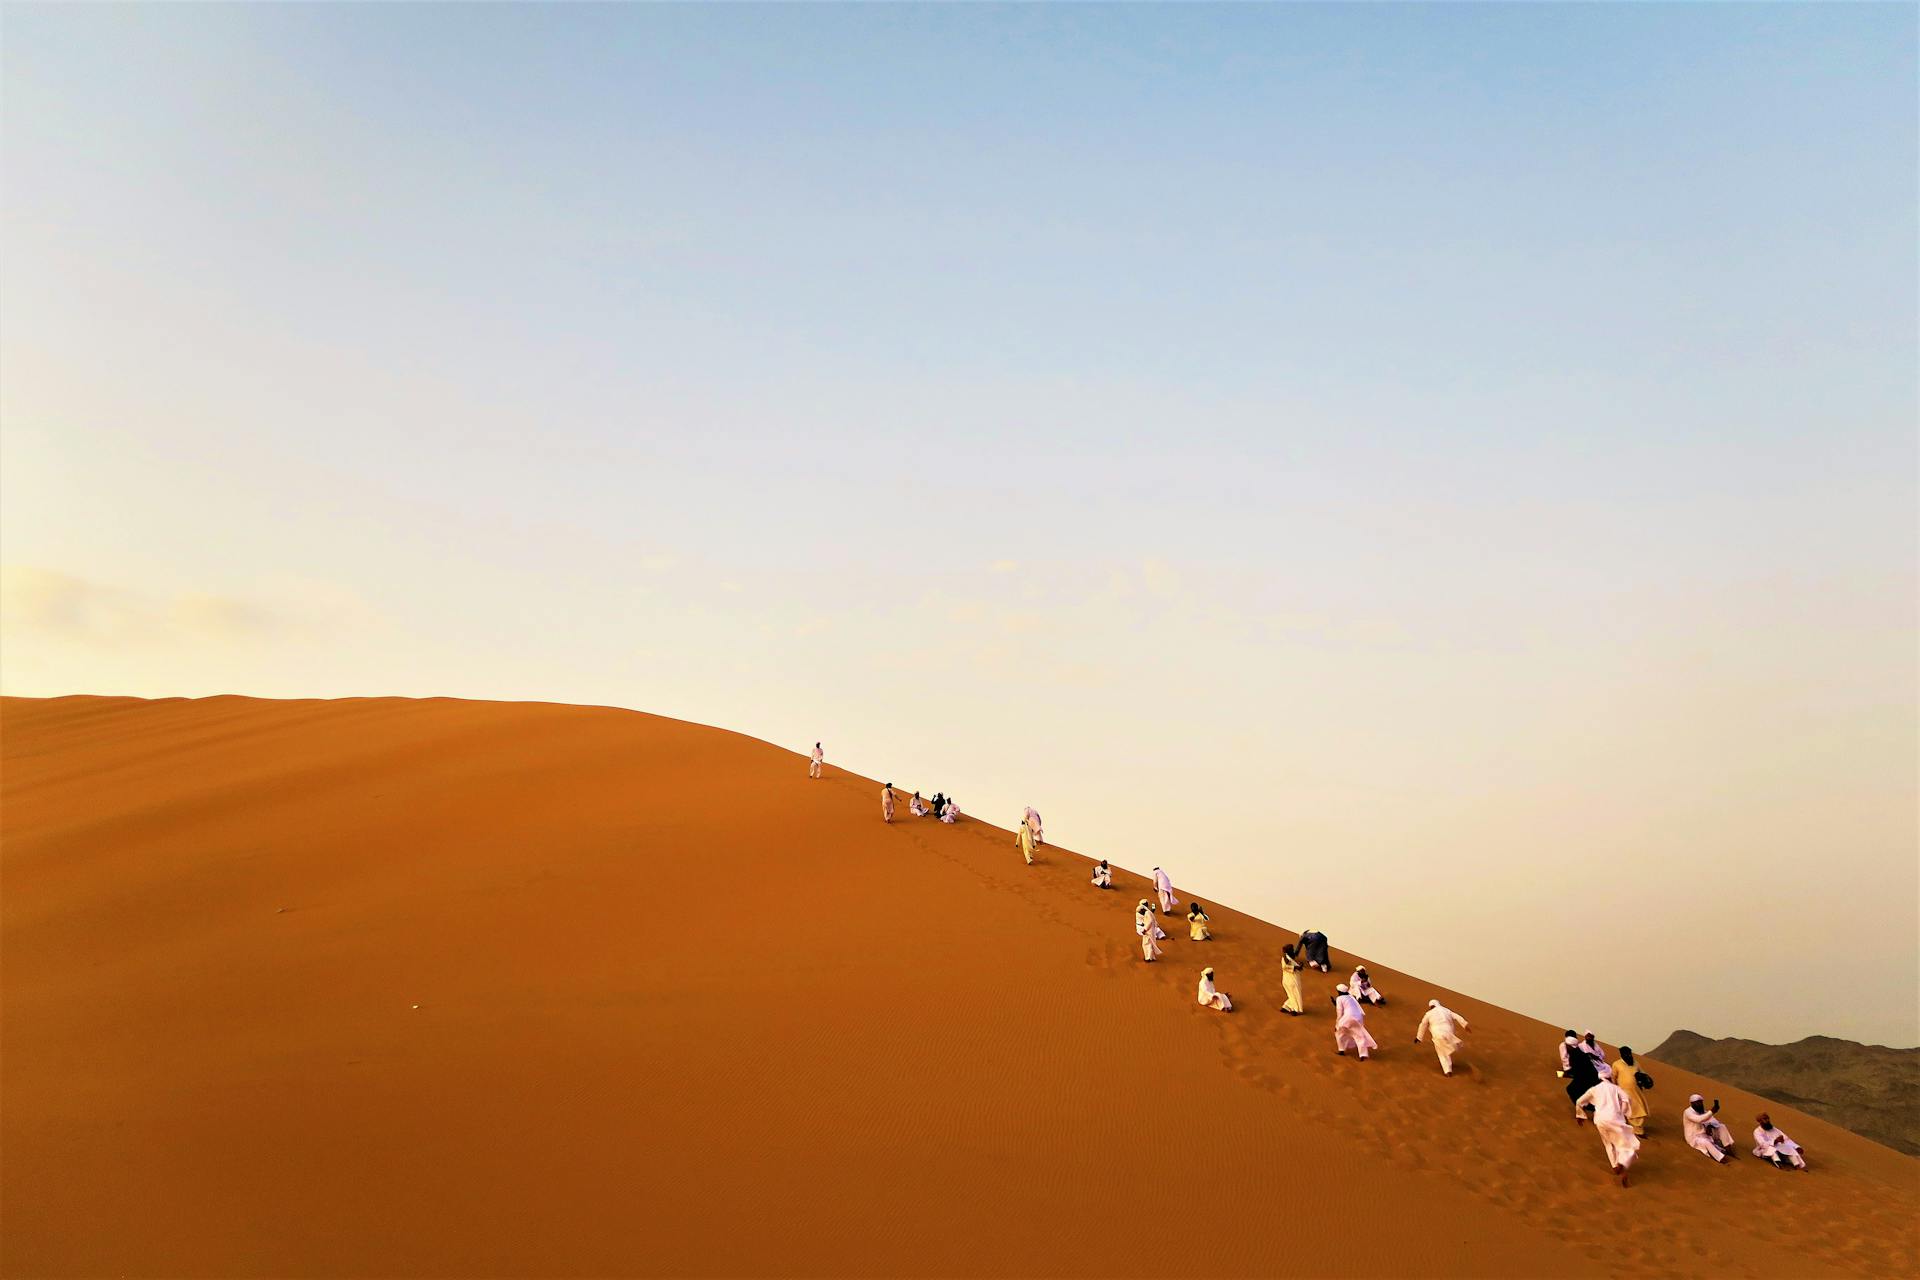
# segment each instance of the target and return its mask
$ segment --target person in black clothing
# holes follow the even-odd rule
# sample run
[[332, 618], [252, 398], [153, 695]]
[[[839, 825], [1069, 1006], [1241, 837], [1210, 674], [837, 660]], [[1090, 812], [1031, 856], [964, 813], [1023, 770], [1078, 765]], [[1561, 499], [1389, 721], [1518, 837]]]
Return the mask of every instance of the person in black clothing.
[[1577, 1049], [1568, 1054], [1568, 1066], [1565, 1073], [1567, 1080], [1566, 1090], [1569, 1100], [1575, 1104], [1574, 1112], [1576, 1123], [1584, 1123], [1587, 1117], [1578, 1107], [1578, 1100], [1600, 1080], [1598, 1069], [1593, 1057]]

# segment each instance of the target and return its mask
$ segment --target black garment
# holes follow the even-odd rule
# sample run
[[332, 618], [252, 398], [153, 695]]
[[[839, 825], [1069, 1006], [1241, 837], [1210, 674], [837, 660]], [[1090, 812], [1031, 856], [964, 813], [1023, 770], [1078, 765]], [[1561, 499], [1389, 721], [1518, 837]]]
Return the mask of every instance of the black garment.
[[1567, 1091], [1570, 1101], [1577, 1102], [1581, 1096], [1599, 1082], [1598, 1070], [1594, 1059], [1582, 1049], [1570, 1046]]
[[1328, 942], [1325, 933], [1309, 930], [1301, 934], [1298, 944], [1299, 958], [1305, 964], [1319, 967], [1330, 972], [1330, 962]]

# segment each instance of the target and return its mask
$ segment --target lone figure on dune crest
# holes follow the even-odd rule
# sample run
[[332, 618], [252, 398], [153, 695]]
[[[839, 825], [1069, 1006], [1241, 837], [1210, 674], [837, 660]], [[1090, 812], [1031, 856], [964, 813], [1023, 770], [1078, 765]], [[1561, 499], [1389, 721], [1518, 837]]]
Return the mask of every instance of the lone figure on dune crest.
[[1598, 1080], [1576, 1100], [1576, 1106], [1592, 1119], [1601, 1138], [1612, 1172], [1618, 1177], [1623, 1188], [1628, 1185], [1628, 1171], [1641, 1144], [1631, 1129], [1628, 1095], [1610, 1080]]
[[1152, 906], [1148, 899], [1141, 899], [1136, 910], [1136, 933], [1140, 937], [1144, 961], [1151, 963], [1162, 953], [1157, 940], [1165, 936], [1154, 917]]
[[895, 793], [890, 782], [884, 785], [881, 798], [883, 820], [887, 823], [891, 823], [895, 815]]
[[1452, 1076], [1452, 1056], [1461, 1046], [1461, 1033], [1469, 1027], [1467, 1019], [1444, 1006], [1436, 999], [1432, 999], [1416, 1030], [1414, 1041], [1419, 1044], [1425, 1036], [1431, 1036], [1433, 1045], [1444, 1075]]
[[1198, 983], [1197, 1000], [1199, 1004], [1225, 1012], [1231, 1012], [1233, 1007], [1230, 999], [1227, 994], [1216, 989], [1214, 982], [1215, 970], [1211, 967], [1204, 969]]
[[1344, 1056], [1348, 1048], [1356, 1049], [1359, 1061], [1368, 1061], [1369, 1053], [1378, 1046], [1365, 1028], [1365, 1014], [1360, 1004], [1353, 998], [1346, 984], [1339, 984], [1333, 1002], [1336, 1013], [1335, 1037], [1337, 1054]]
[[821, 742], [816, 742], [811, 754], [808, 777], [812, 779], [819, 779], [822, 775], [824, 757], [823, 748]]
[[1153, 870], [1153, 878], [1162, 914], [1172, 915], [1179, 904], [1179, 899], [1174, 895], [1172, 882], [1166, 872], [1161, 868], [1156, 866]]

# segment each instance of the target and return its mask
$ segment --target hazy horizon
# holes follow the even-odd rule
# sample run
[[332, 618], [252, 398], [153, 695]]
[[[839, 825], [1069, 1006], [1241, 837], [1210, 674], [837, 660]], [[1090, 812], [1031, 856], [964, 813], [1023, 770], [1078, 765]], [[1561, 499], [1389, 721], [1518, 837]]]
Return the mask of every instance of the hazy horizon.
[[4, 293], [0, 295], [0, 687], [10, 694], [438, 695], [623, 705], [748, 733], [905, 786], [952, 791], [971, 815], [1006, 826], [1031, 802], [1059, 842], [1132, 868], [1166, 865], [1183, 888], [1535, 1016], [1648, 1048], [1675, 1028], [1782, 1043], [1818, 1033], [1906, 1047], [1920, 1042], [1920, 368], [1915, 12], [1910, 6], [798, 7], [7, 7], [3, 14]]

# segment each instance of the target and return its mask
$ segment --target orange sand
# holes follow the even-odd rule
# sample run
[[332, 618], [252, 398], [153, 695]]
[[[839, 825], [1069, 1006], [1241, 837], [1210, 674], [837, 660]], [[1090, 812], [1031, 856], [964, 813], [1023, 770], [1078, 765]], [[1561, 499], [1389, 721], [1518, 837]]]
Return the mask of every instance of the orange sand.
[[[4, 1027], [0, 1139], [6, 1275], [1173, 1274], [1181, 1275], [1920, 1274], [1920, 1163], [1824, 1123], [1653, 1062], [1657, 1124], [1628, 1191], [1613, 1185], [1592, 1130], [1575, 1127], [1550, 1065], [1559, 1030], [1370, 963], [1393, 1004], [1369, 1016], [1382, 1053], [1365, 1066], [1331, 1053], [1330, 977], [1309, 976], [1310, 1018], [1278, 1014], [1280, 930], [1221, 907], [1203, 884], [1218, 941], [1194, 945], [1171, 919], [1163, 963], [1140, 964], [1130, 920], [1143, 881], [1124, 871], [1111, 894], [1091, 889], [1084, 858], [1051, 846], [1027, 869], [1002, 828], [878, 816], [877, 783], [834, 770], [813, 784], [800, 755], [724, 731], [604, 708], [398, 700], [297, 701], [68, 699], [4, 703]], [[1718, 1095], [1742, 1140], [1763, 1104], [1808, 1148], [1816, 1173], [1788, 1176], [1745, 1157], [1723, 1170], [1680, 1144], [1677, 1114], [1691, 1088]], [[1434, 993], [1472, 1019], [1462, 1075], [1445, 1080], [1411, 1029]], [[1192, 988], [1208, 963], [1240, 1009], [1226, 1016], [1196, 1006]]]

